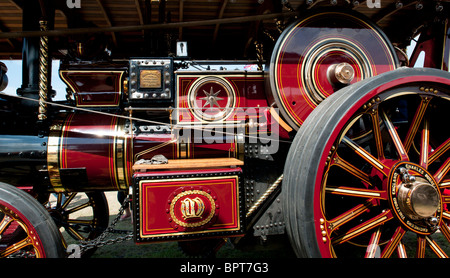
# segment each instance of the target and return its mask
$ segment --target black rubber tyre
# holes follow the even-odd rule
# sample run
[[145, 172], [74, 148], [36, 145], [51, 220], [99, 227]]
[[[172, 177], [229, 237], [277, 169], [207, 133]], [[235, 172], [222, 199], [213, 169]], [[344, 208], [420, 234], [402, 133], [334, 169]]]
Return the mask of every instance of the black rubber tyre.
[[[61, 258], [66, 256], [62, 243], [62, 239], [58, 229], [46, 209], [35, 199], [25, 192], [10, 185], [4, 183], [0, 183], [0, 230], [1, 240], [0, 257], [14, 257]], [[15, 251], [13, 247], [14, 245], [19, 246]]]
[[[400, 164], [410, 164], [419, 165], [412, 149], [402, 156], [396, 156], [394, 151], [382, 159], [376, 156], [376, 151], [367, 144], [364, 148], [374, 157], [373, 162], [390, 166], [378, 171], [364, 159], [349, 160], [349, 168], [367, 176], [368, 183], [360, 181], [355, 175], [345, 173], [340, 177], [333, 176], [330, 169], [334, 159], [340, 159], [345, 154], [351, 153], [348, 157], [356, 156], [354, 151], [342, 142], [353, 128], [357, 117], [363, 118], [373, 112], [378, 114], [378, 109], [390, 109], [394, 112], [393, 101], [397, 98], [403, 101], [416, 100], [408, 103], [411, 112], [421, 111], [415, 104], [420, 102], [420, 98], [430, 97], [438, 110], [426, 110], [424, 118], [431, 117], [429, 114], [449, 115], [450, 73], [431, 69], [416, 69], [402, 68], [397, 70], [366, 79], [340, 90], [323, 101], [308, 117], [297, 133], [286, 160], [282, 192], [287, 230], [292, 246], [298, 257], [338, 257], [342, 254], [359, 257], [364, 257], [369, 244], [356, 239], [363, 237], [366, 241], [375, 230], [364, 227], [364, 223], [371, 223], [374, 227], [382, 230], [383, 235], [378, 243], [378, 252], [389, 246], [395, 235], [401, 239], [404, 234], [415, 234], [419, 238], [431, 238], [435, 231], [422, 231], [413, 227], [407, 227], [408, 221], [413, 222], [420, 226], [423, 221], [399, 217], [403, 213], [397, 213], [393, 195], [389, 183], [396, 174], [394, 170]], [[450, 235], [447, 225], [445, 201], [443, 197], [435, 214], [439, 221], [438, 226], [445, 236], [444, 245], [449, 245]], [[430, 175], [447, 165], [448, 161], [448, 151], [434, 162], [433, 167], [423, 167]], [[447, 129], [437, 128], [429, 132], [439, 138], [442, 147], [448, 148], [449, 137]], [[342, 238], [349, 236], [351, 232], [355, 233], [354, 240], [345, 241], [349, 248], [364, 247], [351, 254], [343, 250]], [[381, 116], [373, 123], [381, 129], [378, 141], [387, 133], [387, 123], [382, 124]], [[360, 216], [349, 216], [352, 211], [356, 212], [356, 207], [372, 202]], [[444, 185], [437, 182], [437, 188], [441, 197], [449, 193], [444, 193]], [[367, 135], [359, 140], [373, 142], [376, 135]], [[343, 225], [334, 220], [344, 216], [350, 219]], [[355, 194], [343, 194], [334, 189], [354, 190]], [[384, 220], [378, 225], [370, 221], [382, 215]], [[364, 195], [366, 191], [380, 196], [375, 198], [370, 198]], [[399, 120], [395, 127], [401, 134], [402, 124]], [[393, 253], [385, 251], [382, 255], [389, 256]], [[388, 119], [392, 120], [391, 114], [386, 112]], [[432, 92], [423, 88], [435, 88]], [[339, 184], [333, 184], [334, 180], [339, 180]], [[407, 121], [416, 123], [409, 117]], [[361, 228], [361, 233], [353, 232]], [[334, 162], [334, 166], [343, 166]], [[360, 185], [365, 183], [371, 186]]]

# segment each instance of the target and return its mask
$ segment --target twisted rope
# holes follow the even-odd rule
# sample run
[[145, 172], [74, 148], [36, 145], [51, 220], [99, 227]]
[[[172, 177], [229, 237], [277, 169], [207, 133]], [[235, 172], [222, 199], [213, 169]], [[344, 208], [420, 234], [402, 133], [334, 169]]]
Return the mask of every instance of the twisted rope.
[[[39, 61], [39, 109], [38, 120], [45, 120], [47, 117], [47, 108], [48, 86], [48, 66], [49, 68], [48, 61], [48, 36], [40, 36], [40, 48], [39, 52], [40, 56]], [[40, 27], [41, 31], [47, 31], [47, 21], [40, 21]]]

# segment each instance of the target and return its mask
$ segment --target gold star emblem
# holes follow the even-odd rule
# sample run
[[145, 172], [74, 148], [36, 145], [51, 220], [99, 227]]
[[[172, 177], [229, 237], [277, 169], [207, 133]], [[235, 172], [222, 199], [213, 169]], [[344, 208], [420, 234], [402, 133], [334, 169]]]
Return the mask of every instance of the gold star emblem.
[[204, 94], [205, 92], [205, 97], [200, 98], [200, 99], [205, 101], [205, 103], [203, 106], [203, 108], [209, 104], [211, 106], [208, 108], [212, 109], [214, 106], [215, 105], [220, 108], [221, 108], [217, 101], [219, 100], [223, 100], [223, 98], [219, 97], [218, 96], [221, 90], [219, 90], [216, 92], [213, 91], [213, 88], [212, 85], [209, 94], [207, 91], [203, 90]]

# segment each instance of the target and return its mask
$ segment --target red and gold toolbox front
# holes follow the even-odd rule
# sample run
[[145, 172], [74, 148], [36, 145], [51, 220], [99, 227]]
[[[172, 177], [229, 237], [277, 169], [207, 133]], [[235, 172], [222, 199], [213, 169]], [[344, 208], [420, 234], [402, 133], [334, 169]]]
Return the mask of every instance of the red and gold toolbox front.
[[210, 237], [228, 237], [242, 235], [244, 229], [241, 202], [242, 196], [240, 182], [241, 168], [226, 168], [224, 169], [213, 169], [174, 171], [166, 171], [135, 173], [134, 180], [133, 201], [135, 217], [134, 233], [136, 243], [170, 240], [181, 240]]

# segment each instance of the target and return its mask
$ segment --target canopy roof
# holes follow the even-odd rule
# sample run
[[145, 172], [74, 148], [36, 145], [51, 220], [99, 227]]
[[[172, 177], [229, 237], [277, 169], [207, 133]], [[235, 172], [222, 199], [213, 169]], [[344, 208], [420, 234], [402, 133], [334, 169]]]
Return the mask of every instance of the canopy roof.
[[[74, 46], [73, 41], [83, 42], [87, 47], [98, 48], [106, 44], [113, 58], [126, 58], [140, 56], [167, 56], [175, 51], [175, 41], [187, 41], [189, 56], [196, 59], [254, 59], [256, 55], [254, 41], [269, 45], [263, 49], [270, 53], [271, 46], [280, 34], [279, 30], [295, 18], [312, 10], [332, 6], [337, 9], [353, 10], [366, 16], [379, 25], [394, 43], [401, 45], [407, 42], [424, 23], [435, 20], [436, 16], [449, 14], [450, 0], [441, 1], [381, 0], [357, 1], [349, 0], [202, 0], [33, 0], [0, 0], [0, 59], [21, 58], [23, 36], [36, 37], [41, 34], [36, 21], [44, 16], [50, 23], [50, 31], [46, 33], [52, 39], [53, 58], [65, 54]], [[379, 8], [373, 5], [377, 3], [381, 4]], [[71, 8], [71, 3], [76, 4]]]

